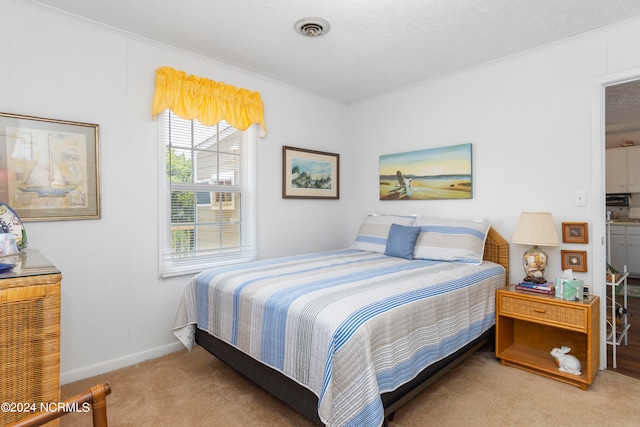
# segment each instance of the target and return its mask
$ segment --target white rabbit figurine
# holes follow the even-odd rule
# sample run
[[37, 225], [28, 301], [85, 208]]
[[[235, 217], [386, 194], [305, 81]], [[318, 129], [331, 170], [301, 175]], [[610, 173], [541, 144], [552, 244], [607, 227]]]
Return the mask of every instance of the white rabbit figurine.
[[577, 375], [581, 375], [581, 363], [575, 356], [566, 354], [572, 349], [566, 346], [562, 346], [561, 348], [554, 348], [550, 353], [555, 359], [560, 371], [569, 373]]

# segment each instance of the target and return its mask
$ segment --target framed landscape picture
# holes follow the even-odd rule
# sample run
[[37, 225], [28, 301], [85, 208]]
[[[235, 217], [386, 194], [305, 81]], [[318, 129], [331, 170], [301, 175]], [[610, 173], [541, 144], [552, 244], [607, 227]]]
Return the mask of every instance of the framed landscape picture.
[[333, 199], [339, 199], [339, 154], [330, 153], [287, 146], [283, 146], [283, 181], [282, 188], [283, 198]]
[[379, 177], [379, 192], [380, 200], [424, 200], [447, 199], [472, 199], [472, 144], [462, 144], [460, 145], [448, 146], [380, 156]]
[[94, 219], [100, 218], [100, 193], [98, 125], [85, 123], [0, 113], [0, 201], [10, 206], [23, 221]]

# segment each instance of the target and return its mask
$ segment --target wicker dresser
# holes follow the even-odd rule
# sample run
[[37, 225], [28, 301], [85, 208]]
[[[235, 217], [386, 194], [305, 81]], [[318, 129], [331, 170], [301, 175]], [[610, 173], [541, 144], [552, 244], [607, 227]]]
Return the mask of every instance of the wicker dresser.
[[[60, 295], [61, 273], [36, 251], [28, 249], [15, 256], [1, 258], [0, 262], [17, 264], [13, 270], [0, 274], [0, 402], [3, 406], [0, 412], [0, 425], [19, 420], [30, 413], [41, 410], [41, 403], [59, 402], [60, 350]], [[56, 420], [46, 426], [58, 425]]]
[[[571, 301], [561, 300], [551, 296], [518, 292], [513, 285], [496, 291], [496, 355], [503, 365], [509, 365], [576, 386], [584, 390], [592, 383], [598, 371], [599, 363], [599, 302], [598, 296], [588, 296], [580, 301]], [[580, 360], [582, 369], [580, 376], [559, 371], [554, 359], [550, 354], [551, 349], [565, 345], [571, 348], [571, 354]]]

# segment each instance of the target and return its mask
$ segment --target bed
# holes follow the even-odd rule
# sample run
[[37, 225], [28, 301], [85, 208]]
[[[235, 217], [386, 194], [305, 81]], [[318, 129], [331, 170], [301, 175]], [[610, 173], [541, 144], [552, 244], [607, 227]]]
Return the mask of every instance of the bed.
[[484, 221], [472, 221], [416, 218], [412, 216], [370, 215], [363, 222], [354, 244], [348, 249], [300, 255], [215, 268], [196, 275], [186, 287], [172, 331], [189, 348], [198, 344], [319, 425], [340, 426], [378, 426], [387, 423], [399, 407], [464, 359], [492, 340], [495, 320], [495, 290], [507, 284], [509, 251], [507, 241]]

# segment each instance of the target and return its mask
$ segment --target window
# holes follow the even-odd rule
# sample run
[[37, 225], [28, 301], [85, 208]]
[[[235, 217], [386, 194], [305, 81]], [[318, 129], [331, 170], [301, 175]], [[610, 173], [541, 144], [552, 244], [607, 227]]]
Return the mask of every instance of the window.
[[161, 116], [160, 124], [162, 184], [160, 190], [160, 275], [164, 277], [198, 272], [213, 266], [255, 260], [257, 256], [255, 177], [255, 151], [256, 133], [253, 126], [246, 131], [240, 131], [223, 121], [213, 126], [206, 126], [195, 120], [182, 119], [167, 109]]

